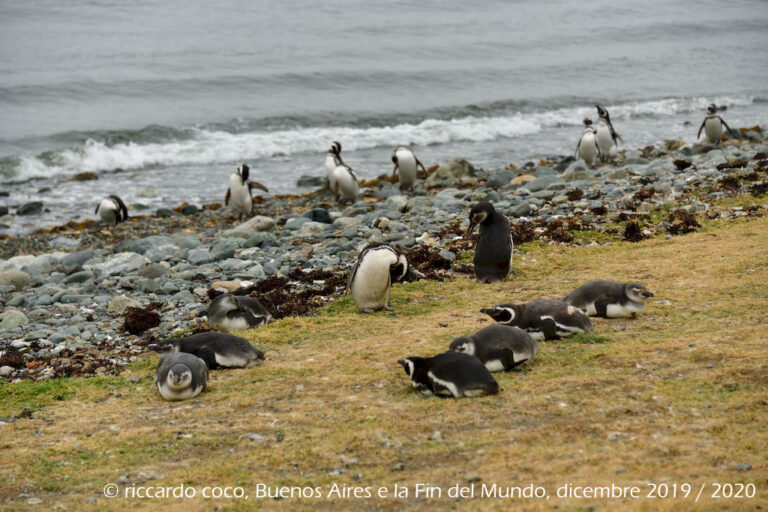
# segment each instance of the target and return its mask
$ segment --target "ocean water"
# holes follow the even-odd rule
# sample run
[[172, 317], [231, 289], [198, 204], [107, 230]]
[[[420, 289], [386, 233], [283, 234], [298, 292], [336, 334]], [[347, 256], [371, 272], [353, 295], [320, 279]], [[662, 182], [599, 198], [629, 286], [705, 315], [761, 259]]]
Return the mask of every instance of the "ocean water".
[[[278, 2], [254, 1], [186, 2], [86, 0], [42, 1], [0, 3], [0, 192], [0, 206], [42, 199], [47, 211], [38, 217], [15, 218], [4, 232], [21, 232], [45, 225], [91, 215], [101, 196], [117, 192], [128, 203], [142, 203], [151, 208], [224, 199], [229, 174], [243, 161], [251, 166], [252, 176], [277, 193], [296, 192], [295, 180], [302, 174], [324, 175], [324, 154], [331, 140], [342, 141], [344, 158], [363, 178], [391, 172], [390, 153], [395, 146], [410, 143], [427, 167], [462, 155], [483, 168], [574, 152], [584, 116], [595, 118], [594, 102], [606, 104], [626, 147], [638, 147], [671, 138], [693, 141], [707, 103], [728, 107], [723, 115], [732, 127], [768, 122], [768, 3], [763, 0], [682, 2], [673, 0], [637, 2], [505, 1], [465, 2], [460, 0], [373, 2], [350, 0]], [[81, 183], [68, 181], [70, 175], [85, 170], [99, 173], [100, 180]]]

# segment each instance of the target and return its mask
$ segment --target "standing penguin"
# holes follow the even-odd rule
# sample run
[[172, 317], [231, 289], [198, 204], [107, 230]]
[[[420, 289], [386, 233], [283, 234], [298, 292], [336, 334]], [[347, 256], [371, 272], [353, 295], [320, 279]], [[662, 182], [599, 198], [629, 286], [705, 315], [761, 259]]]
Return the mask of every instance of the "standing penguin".
[[408, 357], [398, 362], [410, 378], [413, 387], [419, 392], [425, 394], [432, 394], [437, 396], [458, 398], [497, 394], [499, 390], [498, 384], [485, 366], [475, 357], [459, 352], [450, 351], [429, 358], [415, 357]]
[[707, 114], [700, 127], [697, 135], [697, 139], [700, 138], [702, 130], [705, 130], [707, 141], [711, 144], [719, 144], [723, 131], [723, 125], [730, 133], [731, 129], [727, 124], [717, 113], [717, 106], [713, 103], [708, 106], [707, 110]]
[[640, 283], [623, 283], [606, 280], [598, 280], [580, 286], [565, 297], [564, 301], [584, 311], [587, 315], [607, 318], [634, 317], [644, 309], [646, 299], [655, 296]]
[[589, 167], [593, 167], [597, 158], [600, 154], [600, 150], [596, 141], [595, 132], [591, 119], [585, 118], [583, 122], [584, 126], [585, 127], [577, 145], [576, 152], [576, 156], [584, 161]]
[[326, 185], [328, 189], [333, 192], [335, 189], [335, 177], [334, 173], [335, 169], [341, 162], [341, 143], [337, 141], [333, 141], [327, 153], [326, 152], [325, 165], [327, 176]]
[[226, 293], [214, 298], [209, 307], [207, 314], [208, 322], [213, 328], [226, 332], [233, 330], [244, 330], [268, 323], [272, 319], [272, 315], [256, 298], [248, 296], [238, 296], [230, 293]]
[[104, 223], [117, 225], [118, 223], [123, 222], [128, 218], [127, 208], [121, 198], [116, 195], [109, 195], [100, 202], [95, 211], [100, 217]]
[[393, 177], [399, 172], [400, 190], [412, 189], [417, 177], [417, 168], [420, 167], [426, 173], [424, 165], [418, 159], [411, 148], [407, 146], [399, 146], [393, 151], [392, 160], [394, 164]]
[[478, 358], [490, 372], [508, 371], [522, 364], [530, 364], [538, 352], [538, 345], [528, 332], [518, 327], [499, 324], [494, 324], [484, 328], [470, 336], [463, 336], [455, 339], [450, 345], [450, 350], [464, 353]]
[[601, 160], [606, 160], [610, 158], [621, 137], [615, 130], [610, 119], [607, 109], [600, 105], [595, 105], [599, 116], [599, 120], [595, 138], [600, 152]]
[[208, 376], [208, 369], [202, 359], [187, 353], [180, 352], [167, 354], [161, 358], [157, 367], [155, 383], [159, 393], [165, 400], [172, 401], [183, 400], [195, 397], [207, 388]]
[[470, 224], [467, 232], [467, 236], [473, 232], [475, 226], [479, 226], [479, 235], [477, 239], [474, 256], [474, 270], [476, 278], [479, 282], [488, 283], [504, 280], [507, 276], [512, 265], [513, 241], [511, 235], [509, 221], [505, 216], [495, 210], [492, 204], [486, 201], [475, 204], [472, 208], [469, 216]]
[[264, 359], [264, 354], [255, 348], [244, 338], [217, 332], [205, 332], [175, 339], [167, 339], [155, 344], [147, 345], [150, 349], [161, 354], [178, 353], [184, 353], [191, 354], [203, 360], [209, 369], [224, 368], [247, 368], [261, 364]]
[[592, 332], [592, 326], [588, 316], [578, 308], [560, 300], [540, 299], [529, 303], [516, 305], [509, 303], [497, 305], [493, 308], [481, 309], [481, 312], [491, 316], [496, 322], [506, 325], [516, 326], [529, 332], [532, 338], [538, 341], [559, 339], [577, 333]]
[[248, 180], [250, 170], [248, 165], [242, 163], [230, 177], [228, 189], [225, 198], [225, 205], [229, 205], [230, 199], [232, 200], [233, 207], [238, 214], [238, 218], [246, 217], [250, 215], [253, 209], [252, 194], [252, 189], [257, 188], [268, 193], [268, 189], [262, 184], [258, 182]]
[[339, 159], [339, 163], [334, 170], [334, 194], [338, 202], [356, 202], [359, 194], [359, 181], [354, 171]]
[[407, 258], [394, 248], [383, 244], [374, 243], [366, 246], [359, 254], [351, 274], [348, 287], [357, 308], [361, 312], [368, 313], [389, 307], [390, 288], [392, 283], [402, 280], [408, 272], [408, 265]]

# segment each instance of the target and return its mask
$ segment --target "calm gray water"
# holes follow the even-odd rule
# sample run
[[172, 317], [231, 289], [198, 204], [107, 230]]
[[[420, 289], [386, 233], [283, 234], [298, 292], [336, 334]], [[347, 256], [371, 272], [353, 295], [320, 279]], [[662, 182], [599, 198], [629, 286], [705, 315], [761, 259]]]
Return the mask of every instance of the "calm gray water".
[[[39, 217], [14, 220], [9, 231], [23, 231], [44, 224], [91, 214], [101, 195], [118, 192], [126, 201], [156, 206], [222, 199], [229, 174], [241, 161], [251, 164], [253, 175], [277, 192], [295, 191], [295, 179], [302, 174], [323, 174], [323, 155], [331, 140], [343, 141], [345, 159], [363, 178], [391, 171], [389, 158], [392, 147], [410, 142], [427, 166], [463, 155], [479, 166], [498, 166], [547, 155], [572, 153], [583, 116], [595, 116], [593, 103], [605, 103], [627, 146], [636, 147], [671, 137], [693, 140], [705, 106], [712, 101], [728, 107], [725, 117], [733, 127], [768, 121], [768, 1], [696, 1], [648, 0], [641, 2], [504, 1], [468, 2], [464, 0], [372, 2], [348, 0], [277, 2], [249, 1], [0, 1], [0, 187], [11, 196], [0, 199], [0, 204], [14, 204], [42, 197], [49, 212]], [[101, 180], [80, 184], [65, 181], [67, 176], [85, 169], [103, 174]], [[41, 195], [36, 190], [48, 186], [54, 189]]]

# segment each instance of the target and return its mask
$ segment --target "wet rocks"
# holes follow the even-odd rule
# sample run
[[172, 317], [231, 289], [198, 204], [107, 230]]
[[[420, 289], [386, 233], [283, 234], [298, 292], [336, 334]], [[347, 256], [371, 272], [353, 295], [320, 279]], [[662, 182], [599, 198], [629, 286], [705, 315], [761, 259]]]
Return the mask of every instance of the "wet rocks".
[[29, 320], [25, 314], [17, 310], [6, 310], [0, 314], [0, 329], [12, 329], [29, 324]]
[[26, 287], [32, 280], [31, 276], [26, 272], [13, 268], [0, 272], [0, 286], [10, 286], [17, 290], [20, 290]]
[[256, 216], [233, 228], [224, 231], [220, 234], [225, 237], [235, 237], [248, 238], [256, 232], [271, 231], [275, 229], [276, 223], [272, 218], [264, 216]]
[[128, 306], [124, 312], [124, 320], [123, 329], [132, 334], [139, 334], [149, 329], [156, 327], [160, 325], [160, 315], [154, 311], [144, 308]]
[[42, 212], [43, 208], [43, 203], [40, 201], [34, 201], [32, 202], [26, 203], [21, 206], [17, 209], [16, 214], [21, 216], [32, 215]]

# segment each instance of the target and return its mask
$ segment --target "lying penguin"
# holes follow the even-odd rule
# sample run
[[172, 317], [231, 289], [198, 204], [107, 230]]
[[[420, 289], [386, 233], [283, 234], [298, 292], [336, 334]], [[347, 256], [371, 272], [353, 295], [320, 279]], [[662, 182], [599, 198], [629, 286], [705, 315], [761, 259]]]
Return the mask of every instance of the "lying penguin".
[[208, 376], [208, 369], [202, 359], [190, 354], [181, 352], [167, 354], [161, 358], [157, 367], [155, 383], [158, 390], [163, 399], [170, 401], [184, 400], [195, 397], [207, 388]]
[[429, 358], [415, 357], [409, 357], [398, 361], [410, 378], [413, 387], [420, 393], [452, 398], [471, 397], [495, 394], [499, 392], [499, 385], [484, 365], [475, 357], [459, 352], [450, 351]]
[[396, 249], [384, 244], [374, 243], [366, 246], [359, 254], [349, 280], [348, 288], [359, 311], [366, 313], [389, 308], [389, 303], [391, 284], [403, 279], [408, 272], [408, 265], [407, 258]]
[[479, 226], [479, 233], [476, 244], [474, 256], [474, 272], [477, 280], [482, 283], [489, 283], [503, 280], [507, 277], [512, 265], [513, 242], [510, 229], [510, 224], [507, 218], [496, 210], [491, 203], [486, 201], [475, 204], [472, 208], [469, 216], [470, 224], [467, 232], [467, 236], [473, 232], [475, 226]]
[[588, 316], [578, 308], [560, 300], [542, 299], [525, 304], [514, 305], [510, 303], [498, 305], [493, 308], [481, 309], [481, 312], [490, 316], [498, 323], [519, 327], [527, 331], [535, 341], [554, 340], [569, 336], [576, 333], [592, 332], [593, 328]]
[[116, 195], [109, 195], [100, 202], [95, 211], [100, 217], [104, 223], [117, 225], [118, 223], [123, 222], [128, 218], [128, 213], [126, 205], [120, 197]]
[[564, 301], [584, 311], [587, 315], [607, 318], [634, 317], [643, 310], [647, 298], [655, 296], [640, 283], [623, 283], [606, 280], [598, 280], [580, 286], [565, 297]]
[[517, 327], [498, 324], [494, 324], [484, 328], [472, 335], [456, 338], [450, 345], [450, 350], [464, 353], [478, 358], [490, 372], [508, 371], [522, 364], [530, 364], [538, 352], [538, 345], [528, 332]]
[[208, 322], [213, 328], [226, 332], [233, 330], [243, 330], [256, 327], [267, 323], [272, 320], [272, 315], [256, 298], [248, 296], [239, 296], [229, 293], [217, 296], [210, 304], [207, 314]]
[[209, 369], [226, 368], [247, 368], [261, 364], [264, 359], [264, 354], [255, 348], [244, 338], [217, 332], [204, 332], [177, 339], [166, 339], [157, 344], [151, 344], [147, 347], [161, 354], [176, 353], [186, 353], [191, 354], [203, 360]]

